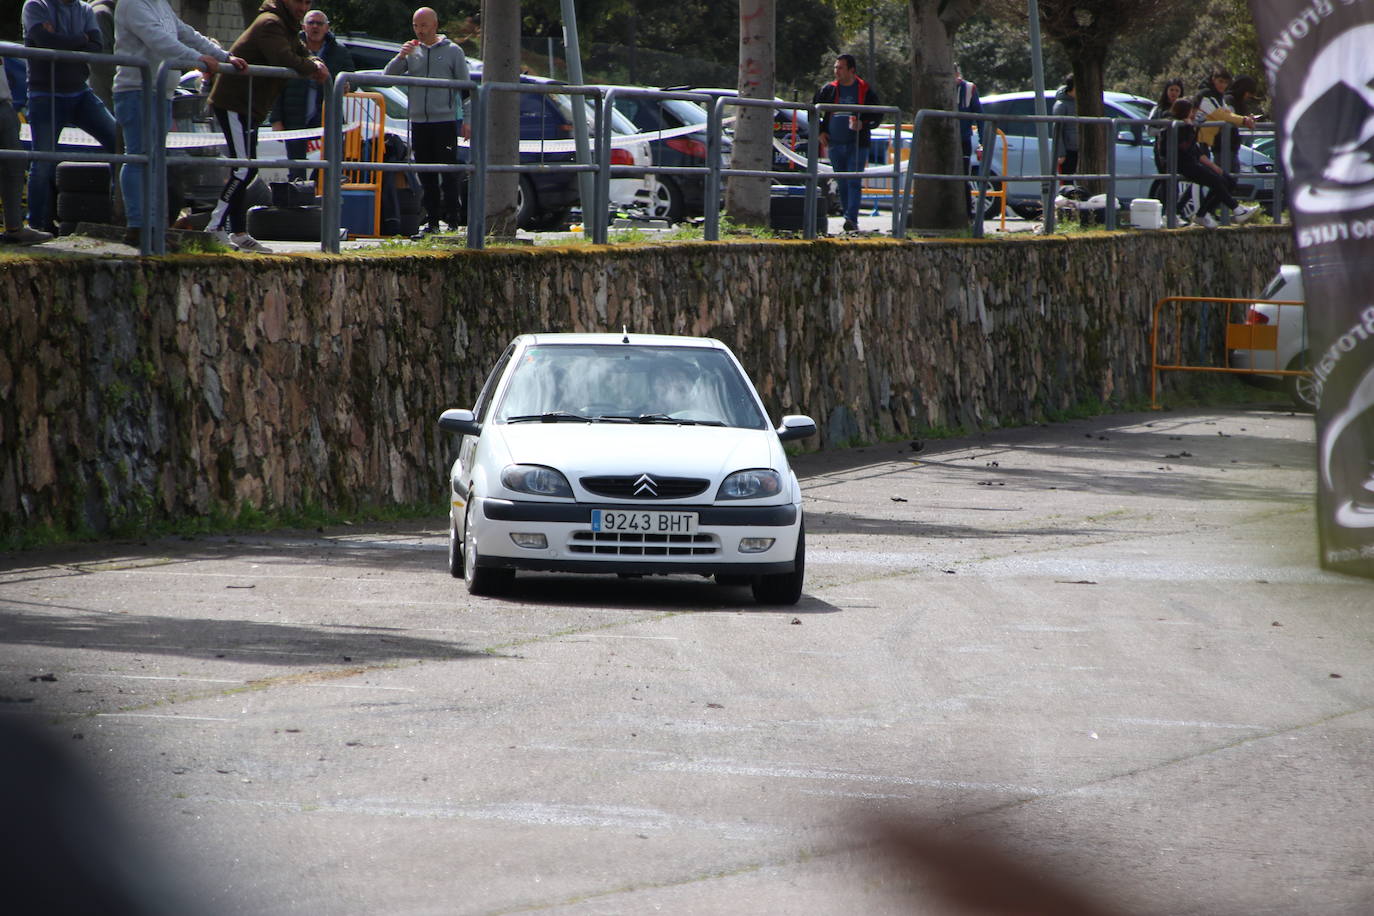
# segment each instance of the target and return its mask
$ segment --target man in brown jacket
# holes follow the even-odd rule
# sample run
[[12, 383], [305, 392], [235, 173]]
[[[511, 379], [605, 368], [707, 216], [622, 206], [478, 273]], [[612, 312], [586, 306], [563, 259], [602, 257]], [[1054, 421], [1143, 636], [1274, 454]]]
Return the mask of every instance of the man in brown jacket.
[[[230, 53], [245, 60], [248, 64], [284, 67], [323, 83], [330, 79], [329, 70], [322, 60], [311, 56], [299, 36], [302, 18], [311, 8], [313, 0], [264, 0], [255, 19], [233, 44]], [[229, 157], [250, 159], [256, 156], [258, 126], [262, 123], [287, 81], [279, 78], [249, 78], [219, 75], [210, 94], [211, 108], [226, 139]], [[206, 228], [223, 243], [243, 252], [270, 253], [269, 249], [247, 233], [245, 189], [258, 172], [250, 166], [239, 166], [232, 169]]]

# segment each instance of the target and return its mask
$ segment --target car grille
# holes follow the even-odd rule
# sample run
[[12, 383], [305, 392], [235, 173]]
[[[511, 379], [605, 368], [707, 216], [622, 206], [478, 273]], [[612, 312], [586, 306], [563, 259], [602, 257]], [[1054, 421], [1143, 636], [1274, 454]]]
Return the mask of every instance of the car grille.
[[606, 556], [710, 556], [720, 553], [715, 538], [706, 534], [642, 534], [638, 533], [577, 531], [573, 533], [569, 549], [573, 553]]
[[688, 498], [703, 493], [711, 483], [708, 479], [656, 476], [648, 474], [636, 475], [582, 477], [580, 483], [585, 489], [596, 495], [620, 499], [660, 500]]

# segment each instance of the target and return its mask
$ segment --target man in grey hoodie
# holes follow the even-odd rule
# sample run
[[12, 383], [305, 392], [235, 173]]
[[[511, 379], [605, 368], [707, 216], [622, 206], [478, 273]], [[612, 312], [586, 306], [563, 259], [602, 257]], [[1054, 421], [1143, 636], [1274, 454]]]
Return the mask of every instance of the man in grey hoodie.
[[[166, 0], [118, 0], [115, 13], [115, 54], [138, 56], [149, 62], [154, 74], [163, 61], [197, 59], [207, 73], [216, 73], [220, 63], [229, 63], [241, 72], [247, 65], [243, 59], [232, 56], [213, 41], [179, 19]], [[142, 73], [137, 67], [120, 65], [117, 69], [113, 85], [115, 115], [123, 132], [126, 154], [145, 154], [144, 123], [155, 113], [144, 110]], [[144, 165], [128, 163], [121, 171], [121, 187], [125, 203], [128, 243], [137, 244], [146, 219], [143, 208]], [[168, 99], [164, 100], [170, 120], [170, 96], [175, 84], [167, 86]]]
[[[1079, 153], [1079, 143], [1078, 124], [1071, 122], [1058, 122], [1054, 124], [1055, 142], [1057, 153], [1057, 171], [1064, 175], [1073, 175], [1077, 173]], [[1051, 111], [1052, 116], [1076, 116], [1076, 93], [1073, 77], [1071, 73], [1066, 79], [1064, 85], [1056, 92], [1055, 101]]]
[[[461, 129], [462, 111], [456, 90], [422, 87], [408, 87], [409, 101], [410, 137], [416, 163], [457, 163], [457, 142]], [[412, 23], [416, 39], [406, 42], [384, 70], [388, 74], [441, 79], [468, 80], [469, 72], [465, 55], [460, 47], [438, 32], [438, 16], [432, 8], [422, 7], [414, 12]], [[423, 205], [427, 215], [426, 232], [439, 232], [441, 218], [452, 228], [459, 226], [459, 185], [457, 172], [420, 172], [419, 177], [423, 192]]]

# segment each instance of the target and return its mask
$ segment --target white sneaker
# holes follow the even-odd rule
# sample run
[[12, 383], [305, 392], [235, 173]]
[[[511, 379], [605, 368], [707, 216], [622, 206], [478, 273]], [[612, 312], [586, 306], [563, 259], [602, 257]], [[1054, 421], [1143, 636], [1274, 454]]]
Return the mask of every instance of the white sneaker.
[[229, 232], [225, 230], [215, 230], [208, 233], [212, 240], [222, 245], [230, 250], [237, 250], [238, 247], [233, 240]]
[[1231, 216], [1233, 224], [1237, 225], [1242, 224], [1250, 219], [1258, 213], [1260, 209], [1258, 205], [1250, 206], [1241, 205], [1233, 209]]
[[269, 254], [273, 253], [273, 249], [264, 245], [247, 233], [235, 233], [231, 237], [232, 242], [239, 251], [262, 254]]
[[1210, 214], [1201, 214], [1196, 219], [1196, 223], [1206, 228], [1213, 229], [1218, 228], [1219, 225], [1216, 219]]

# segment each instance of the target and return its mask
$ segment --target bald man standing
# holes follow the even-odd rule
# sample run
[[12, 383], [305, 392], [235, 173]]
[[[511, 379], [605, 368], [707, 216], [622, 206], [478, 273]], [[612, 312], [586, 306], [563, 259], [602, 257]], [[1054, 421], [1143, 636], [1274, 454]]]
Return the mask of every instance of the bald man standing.
[[[410, 137], [416, 163], [457, 163], [457, 144], [462, 116], [458, 90], [408, 86], [409, 101]], [[406, 42], [385, 68], [386, 74], [441, 79], [468, 80], [469, 72], [465, 55], [460, 47], [438, 32], [438, 16], [432, 8], [423, 7], [415, 11], [412, 20], [415, 39]], [[456, 172], [421, 172], [419, 175], [427, 221], [424, 231], [432, 233], [441, 231], [440, 220], [447, 222], [451, 230], [460, 224], [459, 184]]]

